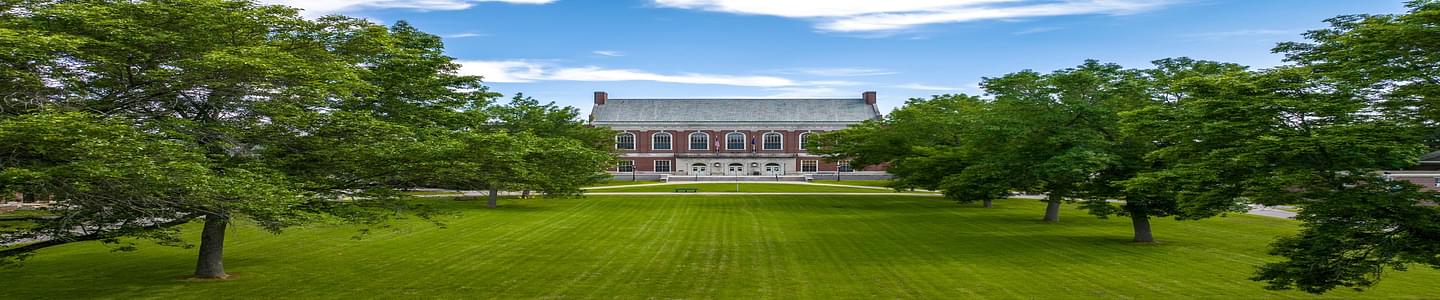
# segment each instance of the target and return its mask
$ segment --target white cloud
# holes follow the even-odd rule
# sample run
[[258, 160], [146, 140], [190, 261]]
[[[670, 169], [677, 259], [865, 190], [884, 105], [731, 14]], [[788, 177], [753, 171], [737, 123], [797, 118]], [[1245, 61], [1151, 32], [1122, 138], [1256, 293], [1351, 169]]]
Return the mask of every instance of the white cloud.
[[953, 87], [945, 86], [931, 85], [916, 83], [911, 83], [907, 84], [899, 85], [893, 87], [912, 90], [935, 91], [960, 91], [964, 89], [960, 87]]
[[810, 98], [839, 97], [852, 96], [858, 92], [851, 91], [842, 91], [835, 88], [822, 86], [810, 86], [806, 87], [786, 87], [767, 89], [776, 93], [764, 96], [762, 98]]
[[833, 77], [850, 77], [873, 76], [887, 75], [896, 74], [896, 72], [878, 69], [854, 68], [812, 68], [808, 69], [798, 69], [796, 72], [809, 75]]
[[471, 75], [482, 76], [484, 81], [496, 83], [515, 83], [532, 82], [544, 78], [544, 71], [541, 65], [531, 62], [514, 60], [510, 61], [476, 61], [458, 60], [457, 63], [461, 65], [459, 72], [464, 75]]
[[370, 9], [398, 9], [433, 10], [460, 10], [467, 9], [479, 2], [499, 2], [517, 4], [545, 4], [552, 3], [558, 0], [257, 0], [263, 4], [271, 4], [284, 5], [303, 9], [302, 15], [311, 16], [320, 16], [338, 13]]
[[606, 50], [595, 50], [597, 51], [592, 51], [593, 54], [604, 56], [617, 57], [624, 56], [624, 53], [618, 51]]
[[929, 24], [956, 23], [988, 20], [1073, 15], [1104, 14], [1117, 15], [1132, 14], [1160, 8], [1182, 0], [1067, 0], [1063, 1], [1041, 0], [890, 0], [884, 1], [862, 0], [799, 0], [785, 1], [763, 0], [651, 0], [659, 6], [686, 9], [693, 9], [741, 14], [764, 15], [809, 19], [819, 22], [816, 27], [824, 31], [851, 32], [893, 31]]
[[611, 69], [592, 66], [580, 67], [558, 67], [536, 62], [519, 60], [495, 61], [457, 60], [462, 66], [460, 73], [467, 75], [481, 75], [486, 82], [507, 83], [516, 83], [542, 81], [648, 81], [672, 83], [742, 86], [753, 87], [781, 87], [796, 86], [802, 84], [793, 80], [780, 77], [712, 74], [696, 73], [665, 74], [631, 69]]
[[1038, 27], [1014, 32], [1011, 34], [1018, 35], [1025, 35], [1042, 33], [1055, 31], [1063, 29], [1060, 27]]
[[467, 32], [460, 33], [445, 35], [442, 37], [446, 38], [459, 38], [480, 37], [489, 36], [489, 34], [479, 33]]
[[947, 86], [918, 83], [911, 83], [892, 86], [892, 87], [896, 88], [932, 92], [946, 93], [950, 94], [957, 93], [963, 93], [971, 95], [981, 95], [985, 94], [979, 83], [975, 82], [976, 83], [963, 84], [956, 86]]
[[1249, 29], [1247, 30], [1239, 30], [1212, 32], [1198, 33], [1185, 35], [1186, 37], [1208, 39], [1218, 39], [1240, 37], [1267, 36], [1297, 35], [1303, 32], [1303, 30], [1287, 30], [1265, 29]]

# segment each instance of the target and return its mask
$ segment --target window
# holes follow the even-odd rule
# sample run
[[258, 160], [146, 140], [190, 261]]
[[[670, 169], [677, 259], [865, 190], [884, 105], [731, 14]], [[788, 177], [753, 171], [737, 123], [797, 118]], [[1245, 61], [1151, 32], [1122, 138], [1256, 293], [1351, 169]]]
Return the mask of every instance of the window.
[[707, 150], [709, 145], [709, 136], [705, 133], [698, 132], [690, 134], [690, 150]]
[[800, 172], [818, 172], [818, 161], [814, 160], [807, 160], [801, 161], [800, 168]]
[[632, 133], [622, 133], [616, 137], [616, 149], [625, 150], [635, 150], [635, 135]]
[[671, 161], [667, 160], [660, 160], [655, 162], [654, 171], [658, 173], [667, 173], [672, 172]]
[[618, 171], [621, 172], [634, 172], [635, 170], [634, 165], [634, 161], [619, 161]]
[[763, 149], [768, 150], [782, 150], [782, 135], [779, 133], [770, 132], [763, 135]]
[[652, 150], [672, 150], [672, 138], [671, 134], [662, 132], [660, 133], [656, 133], [652, 135]]
[[798, 144], [797, 144], [799, 149], [806, 149], [806, 144], [809, 140], [811, 136], [811, 133], [807, 132], [805, 133], [801, 133], [798, 138]]
[[745, 134], [737, 132], [733, 132], [726, 135], [727, 146], [726, 146], [728, 150], [745, 150]]
[[850, 161], [840, 161], [836, 163], [838, 164], [838, 171], [841, 172], [854, 172], [854, 171], [850, 164]]

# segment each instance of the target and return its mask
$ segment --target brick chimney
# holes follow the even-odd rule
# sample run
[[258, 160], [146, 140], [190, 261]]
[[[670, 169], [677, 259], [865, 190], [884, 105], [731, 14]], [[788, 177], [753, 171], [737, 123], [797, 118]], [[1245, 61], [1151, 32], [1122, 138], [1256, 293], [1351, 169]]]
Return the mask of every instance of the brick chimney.
[[597, 91], [595, 92], [594, 93], [594, 103], [597, 105], [603, 105], [605, 104], [607, 99], [608, 99], [608, 95], [606, 92], [602, 91]]
[[867, 105], [875, 105], [877, 102], [877, 92], [873, 91], [867, 91], [862, 94], [862, 97]]

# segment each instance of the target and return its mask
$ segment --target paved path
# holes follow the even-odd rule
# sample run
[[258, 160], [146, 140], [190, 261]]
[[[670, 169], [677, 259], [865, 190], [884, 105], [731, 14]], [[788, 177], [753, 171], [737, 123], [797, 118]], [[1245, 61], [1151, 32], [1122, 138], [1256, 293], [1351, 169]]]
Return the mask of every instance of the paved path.
[[[596, 190], [630, 187], [657, 186], [699, 183], [726, 183], [724, 182], [670, 182], [668, 183], [660, 183], [614, 186], [584, 188], [586, 195], [604, 196], [609, 195], [641, 196], [645, 195], [658, 196], [692, 195], [701, 196], [738, 195], [833, 195], [856, 196], [908, 196], [939, 197], [944, 195], [936, 193], [827, 193], [793, 192], [754, 193], [744, 192], [707, 192], [685, 193], [661, 192], [605, 192]], [[1298, 214], [1292, 212], [1253, 204], [1247, 214], [1270, 217], [1292, 219]], [[830, 186], [889, 190], [891, 188], [803, 182], [741, 182], [745, 183], [762, 183]], [[422, 195], [416, 197], [453, 197], [457, 196], [474, 197], [489, 196], [486, 191], [462, 191], [456, 194]], [[1016, 195], [1009, 197], [1016, 199], [1045, 199], [1045, 195]], [[520, 192], [501, 192], [501, 196], [519, 196]], [[1112, 200], [1112, 202], [1120, 203], [1124, 201]]]
[[676, 181], [672, 182], [654, 183], [643, 184], [625, 185], [609, 186], [591, 187], [581, 188], [585, 190], [597, 190], [636, 187], [672, 185], [697, 184], [721, 184], [725, 183], [758, 184], [786, 184], [803, 185], [824, 186], [843, 187], [869, 189], [892, 190], [891, 188], [885, 187], [866, 186], [838, 184], [815, 182], [776, 181], [684, 181]]
[[897, 196], [912, 196], [939, 197], [944, 195], [932, 193], [849, 193], [845, 192], [829, 193], [795, 192], [706, 192], [684, 193], [660, 192], [588, 192], [584, 195], [606, 196], [607, 195], [645, 195], [662, 196], [695, 195], [709, 196], [720, 195], [847, 195], [859, 195], [872, 196], [876, 195]]
[[1250, 205], [1250, 210], [1246, 213], [1250, 214], [1273, 217], [1281, 218], [1294, 219], [1298, 213], [1257, 205]]

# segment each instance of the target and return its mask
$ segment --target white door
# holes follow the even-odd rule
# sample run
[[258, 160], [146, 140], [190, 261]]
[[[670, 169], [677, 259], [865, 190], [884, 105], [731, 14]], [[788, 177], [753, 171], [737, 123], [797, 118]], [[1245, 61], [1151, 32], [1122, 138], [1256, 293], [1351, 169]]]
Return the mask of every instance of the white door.
[[782, 175], [782, 167], [778, 164], [771, 163], [765, 165], [765, 171], [767, 175], [774, 176]]
[[708, 174], [707, 170], [707, 166], [704, 164], [693, 164], [691, 170], [691, 174], [699, 176], [707, 176]]
[[727, 171], [728, 175], [735, 176], [740, 176], [744, 175], [744, 168], [743, 164], [730, 164]]

